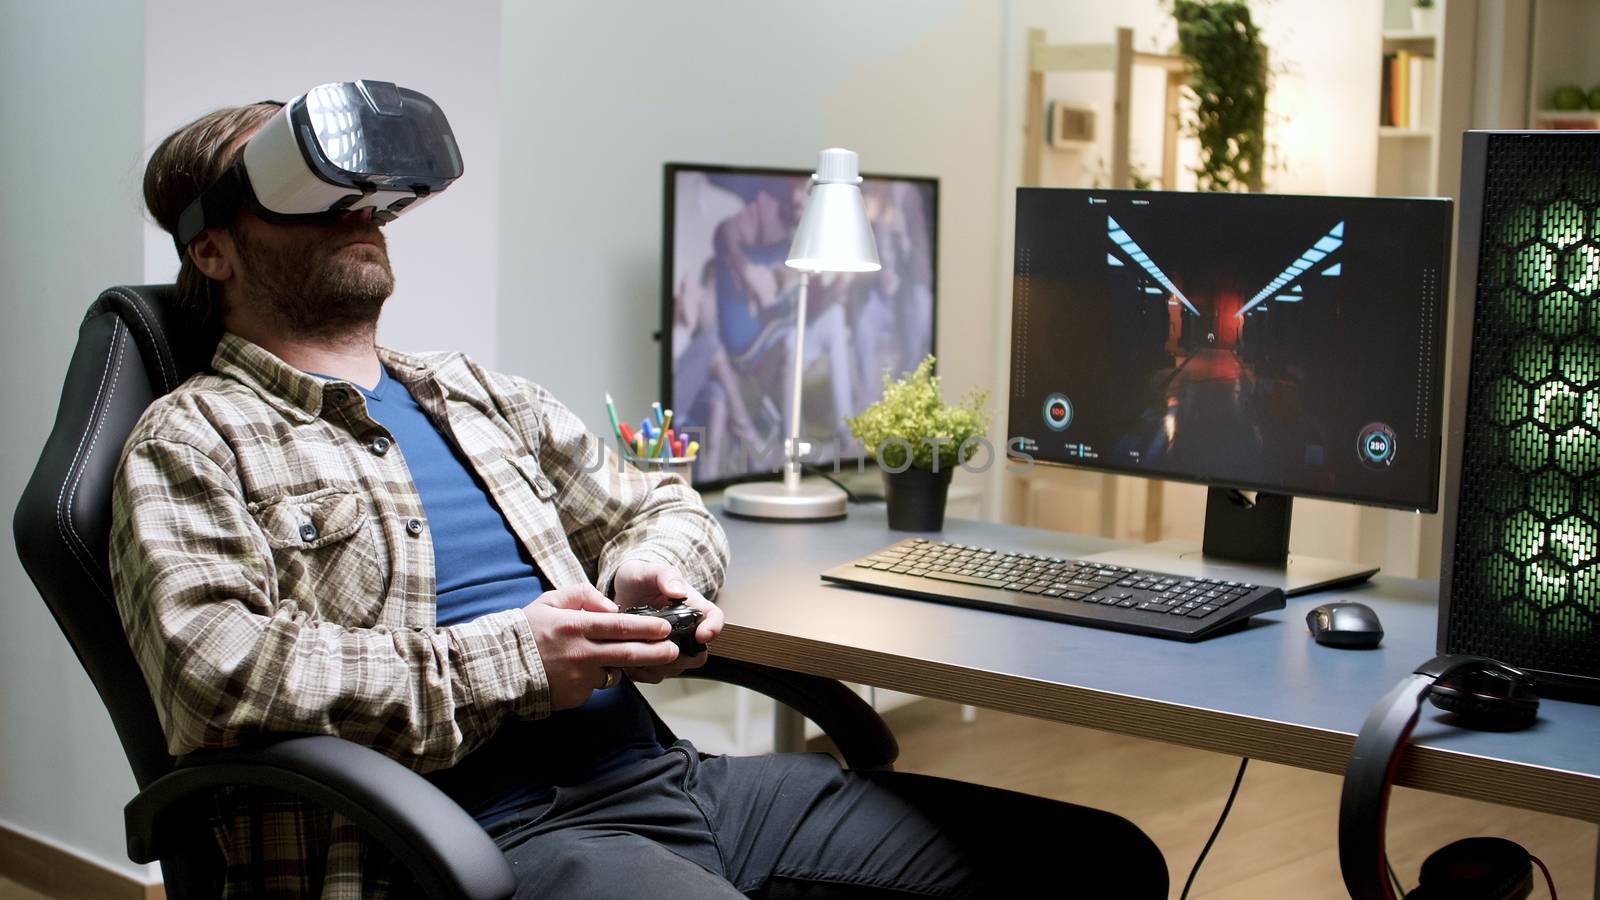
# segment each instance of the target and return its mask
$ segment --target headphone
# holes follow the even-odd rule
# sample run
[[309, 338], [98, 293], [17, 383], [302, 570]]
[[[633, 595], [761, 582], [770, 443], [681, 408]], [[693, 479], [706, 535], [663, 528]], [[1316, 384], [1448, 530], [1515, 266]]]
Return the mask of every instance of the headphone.
[[[1465, 727], [1503, 731], [1524, 729], [1535, 722], [1539, 703], [1530, 677], [1520, 670], [1478, 656], [1441, 655], [1421, 665], [1380, 700], [1365, 720], [1347, 765], [1341, 798], [1338, 834], [1340, 864], [1345, 886], [1354, 900], [1400, 900], [1401, 895], [1392, 881], [1385, 850], [1385, 821], [1392, 780], [1425, 698], [1454, 716]], [[1417, 889], [1403, 895], [1406, 900], [1518, 900], [1531, 894], [1533, 857], [1518, 844], [1501, 838], [1479, 837], [1459, 840], [1432, 853], [1423, 864]]]

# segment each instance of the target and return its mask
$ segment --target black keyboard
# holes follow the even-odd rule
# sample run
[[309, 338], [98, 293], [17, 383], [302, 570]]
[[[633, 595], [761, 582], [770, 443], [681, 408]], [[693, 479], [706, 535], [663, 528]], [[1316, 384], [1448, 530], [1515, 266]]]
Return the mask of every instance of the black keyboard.
[[823, 573], [822, 579], [850, 586], [951, 604], [1192, 642], [1211, 637], [1244, 624], [1253, 614], [1285, 608], [1284, 594], [1280, 588], [1203, 578], [1193, 578], [1076, 560], [920, 539], [908, 539]]

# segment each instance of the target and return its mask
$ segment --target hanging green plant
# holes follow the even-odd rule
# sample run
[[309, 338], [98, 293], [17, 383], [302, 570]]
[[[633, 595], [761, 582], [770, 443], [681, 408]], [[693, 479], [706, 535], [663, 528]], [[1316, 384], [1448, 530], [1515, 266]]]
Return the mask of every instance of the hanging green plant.
[[1179, 52], [1188, 63], [1188, 88], [1195, 105], [1195, 119], [1187, 130], [1200, 144], [1200, 165], [1195, 171], [1200, 189], [1211, 191], [1261, 190], [1266, 143], [1265, 130], [1269, 72], [1266, 51], [1246, 0], [1173, 0], [1173, 15], [1177, 25]]

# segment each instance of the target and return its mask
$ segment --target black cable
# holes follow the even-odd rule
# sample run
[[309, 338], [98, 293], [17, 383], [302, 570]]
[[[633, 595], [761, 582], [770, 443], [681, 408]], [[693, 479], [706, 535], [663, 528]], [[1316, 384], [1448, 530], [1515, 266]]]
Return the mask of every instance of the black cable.
[[802, 470], [811, 474], [817, 475], [832, 483], [846, 494], [847, 500], [851, 503], [875, 502], [885, 500], [882, 496], [868, 494], [864, 495], [855, 493], [841, 481], [831, 475], [821, 467], [813, 464], [802, 464]]
[[1530, 854], [1530, 858], [1542, 871], [1544, 875], [1550, 895], [1551, 900], [1557, 900], [1557, 896], [1556, 891], [1551, 874], [1545, 863], [1537, 857]]
[[1224, 824], [1236, 797], [1249, 760], [1247, 756], [1242, 760], [1231, 790], [1217, 822], [1206, 843], [1200, 853], [1190, 873], [1180, 896], [1180, 900], [1186, 900], [1193, 883], [1201, 866]]
[[1385, 867], [1392, 886], [1397, 897], [1404, 897], [1406, 893], [1399, 879], [1386, 855], [1385, 856]]

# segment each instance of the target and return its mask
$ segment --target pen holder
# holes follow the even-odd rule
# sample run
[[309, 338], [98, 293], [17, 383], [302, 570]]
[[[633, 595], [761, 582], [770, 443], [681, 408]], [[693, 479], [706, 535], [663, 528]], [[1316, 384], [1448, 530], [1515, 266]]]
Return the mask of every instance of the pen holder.
[[698, 456], [651, 457], [647, 458], [628, 454], [621, 457], [639, 470], [647, 472], [666, 472], [680, 475], [687, 482], [692, 482], [692, 468]]

